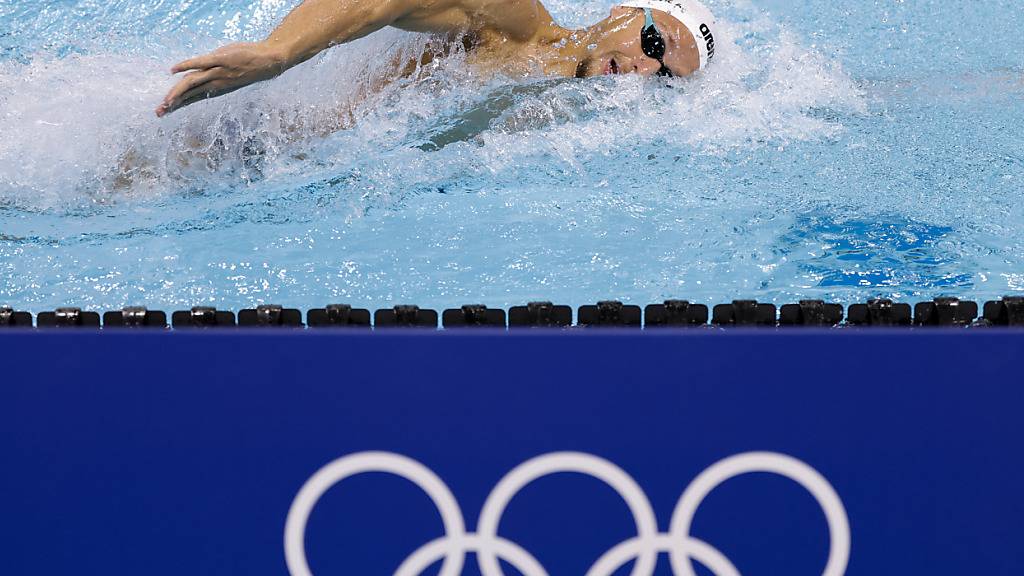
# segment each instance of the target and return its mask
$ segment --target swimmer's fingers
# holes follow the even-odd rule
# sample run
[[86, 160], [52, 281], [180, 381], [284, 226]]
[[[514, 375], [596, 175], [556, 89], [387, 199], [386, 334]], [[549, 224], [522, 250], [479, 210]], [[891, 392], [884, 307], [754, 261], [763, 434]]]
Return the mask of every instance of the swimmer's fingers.
[[183, 94], [178, 105], [169, 112], [185, 107], [200, 101], [225, 95], [238, 89], [238, 87], [228, 87], [218, 82], [214, 81], [200, 86], [189, 91]]
[[175, 65], [171, 68], [171, 72], [174, 74], [191, 70], [205, 70], [217, 66], [219, 59], [215, 53], [189, 59], [181, 62]]
[[162, 116], [175, 110], [181, 107], [180, 104], [185, 97], [185, 95], [211, 81], [218, 73], [217, 68], [201, 72], [194, 72], [187, 75], [178, 82], [165, 97], [161, 104], [156, 110], [157, 116]]
[[[192, 69], [167, 95], [156, 111], [156, 115], [160, 117], [183, 106], [186, 99], [192, 99], [195, 94], [189, 91], [204, 87], [202, 93], [212, 97], [224, 94], [254, 83], [270, 79], [280, 74], [286, 67], [287, 63], [279, 50], [252, 43], [238, 43], [226, 46], [211, 54], [184, 61], [174, 67], [176, 71]], [[216, 82], [210, 86], [203, 85]]]

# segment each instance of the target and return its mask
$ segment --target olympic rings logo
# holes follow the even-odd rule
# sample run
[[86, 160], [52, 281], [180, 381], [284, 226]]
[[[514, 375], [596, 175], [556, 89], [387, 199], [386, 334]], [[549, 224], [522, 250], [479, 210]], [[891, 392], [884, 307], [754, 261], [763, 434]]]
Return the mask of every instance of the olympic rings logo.
[[635, 558], [632, 576], [648, 576], [653, 574], [659, 553], [667, 553], [676, 576], [695, 576], [692, 561], [696, 561], [720, 576], [739, 576], [738, 570], [720, 551], [689, 534], [696, 511], [705, 498], [718, 486], [727, 480], [747, 473], [766, 472], [784, 476], [803, 486], [817, 501], [825, 514], [831, 538], [829, 557], [822, 576], [841, 576], [845, 572], [851, 548], [849, 523], [845, 509], [836, 491], [820, 473], [801, 461], [785, 455], [767, 452], [752, 452], [726, 458], [701, 473], [684, 491], [673, 513], [669, 533], [659, 533], [654, 511], [646, 495], [634, 479], [613, 463], [590, 454], [570, 452], [554, 453], [532, 459], [515, 468], [498, 483], [485, 502], [476, 533], [467, 532], [460, 507], [447, 485], [432, 471], [415, 460], [394, 453], [364, 452], [340, 458], [321, 469], [309, 479], [296, 496], [287, 517], [284, 539], [286, 561], [291, 576], [312, 576], [306, 557], [304, 538], [309, 516], [320, 498], [335, 484], [354, 475], [371, 472], [390, 473], [410, 480], [427, 494], [440, 512], [447, 535], [424, 545], [407, 558], [395, 572], [395, 576], [417, 576], [435, 562], [443, 560], [440, 576], [457, 576], [461, 574], [467, 552], [475, 552], [482, 576], [504, 576], [498, 559], [506, 561], [526, 576], [547, 576], [547, 572], [531, 554], [518, 545], [499, 536], [497, 532], [502, 515], [512, 498], [529, 483], [551, 474], [569, 472], [589, 475], [606, 483], [626, 501], [635, 522], [638, 535], [617, 545], [602, 555], [588, 572], [586, 576], [608, 576]]

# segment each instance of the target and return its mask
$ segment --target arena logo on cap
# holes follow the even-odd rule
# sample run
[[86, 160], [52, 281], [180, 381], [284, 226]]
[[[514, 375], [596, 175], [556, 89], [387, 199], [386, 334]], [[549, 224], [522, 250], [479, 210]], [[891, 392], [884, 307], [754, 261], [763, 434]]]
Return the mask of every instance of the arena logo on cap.
[[705, 40], [708, 53], [708, 59], [713, 58], [715, 53], [715, 43], [713, 34], [707, 24], [701, 23], [699, 30], [703, 36], [704, 41]]
[[[713, 34], [709, 26], [705, 23], [700, 23], [699, 30], [706, 45], [707, 51], [707, 57], [709, 60], [715, 56], [715, 42]], [[676, 0], [672, 0], [672, 4], [685, 13], [687, 10], [687, 6], [683, 3]]]
[[502, 576], [501, 559], [526, 576], [548, 576], [544, 567], [525, 548], [496, 534], [507, 504], [527, 485], [550, 474], [570, 472], [592, 476], [613, 488], [626, 502], [634, 519], [638, 534], [606, 551], [589, 570], [586, 576], [609, 576], [634, 559], [631, 576], [652, 576], [659, 553], [667, 553], [676, 576], [695, 576], [694, 559], [718, 576], [740, 576], [733, 563], [714, 547], [690, 535], [690, 528], [698, 507], [713, 490], [728, 479], [748, 473], [763, 472], [781, 475], [801, 484], [816, 500], [825, 514], [831, 538], [829, 556], [822, 576], [844, 575], [852, 546], [847, 513], [837, 493], [823, 476], [807, 464], [789, 456], [770, 452], [752, 452], [726, 458], [701, 473], [683, 492], [672, 515], [669, 533], [659, 533], [656, 515], [644, 491], [631, 476], [611, 462], [589, 454], [574, 452], [554, 453], [534, 458], [516, 467], [497, 484], [484, 503], [476, 533], [467, 532], [462, 511], [447, 485], [428, 467], [403, 455], [385, 452], [365, 452], [343, 457], [318, 470], [302, 487], [292, 503], [285, 525], [284, 544], [287, 565], [291, 576], [312, 576], [305, 552], [305, 532], [310, 515], [320, 498], [334, 485], [354, 475], [373, 472], [391, 473], [413, 482], [427, 494], [440, 512], [446, 535], [423, 545], [400, 564], [395, 576], [417, 576], [442, 559], [441, 576], [461, 575], [467, 553], [475, 553], [482, 576]]

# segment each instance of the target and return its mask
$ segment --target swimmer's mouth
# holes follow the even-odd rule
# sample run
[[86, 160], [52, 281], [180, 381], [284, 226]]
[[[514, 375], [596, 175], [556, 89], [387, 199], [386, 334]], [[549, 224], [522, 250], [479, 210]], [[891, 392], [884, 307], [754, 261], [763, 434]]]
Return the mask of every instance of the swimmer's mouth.
[[613, 57], [609, 62], [608, 69], [608, 74], [619, 74], [619, 68], [617, 63]]

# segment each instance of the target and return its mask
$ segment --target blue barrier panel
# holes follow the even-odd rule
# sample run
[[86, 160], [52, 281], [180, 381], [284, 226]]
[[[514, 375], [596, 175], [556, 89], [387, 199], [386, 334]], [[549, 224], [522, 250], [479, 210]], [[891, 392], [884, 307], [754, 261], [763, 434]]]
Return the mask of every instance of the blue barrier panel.
[[552, 574], [726, 574], [1021, 574], [1024, 570], [1024, 468], [1022, 461], [1024, 391], [1019, 370], [1024, 334], [982, 332], [717, 334], [704, 331], [686, 334], [415, 334], [209, 333], [1, 334], [0, 432], [2, 513], [0, 574], [102, 574], [106, 575], [349, 574], [364, 576], [403, 572], [437, 574], [446, 556], [445, 574]]

